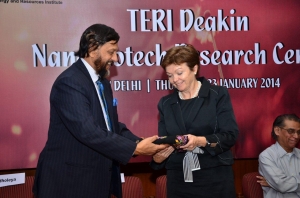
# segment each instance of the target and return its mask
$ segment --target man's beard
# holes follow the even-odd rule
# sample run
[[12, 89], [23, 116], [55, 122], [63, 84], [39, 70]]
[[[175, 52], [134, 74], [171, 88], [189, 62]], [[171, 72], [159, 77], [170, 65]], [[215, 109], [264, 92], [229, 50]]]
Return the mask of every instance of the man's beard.
[[108, 64], [111, 64], [111, 61], [103, 62], [101, 56], [99, 58], [94, 61], [94, 63], [96, 67], [96, 72], [99, 76], [100, 75], [101, 78], [105, 78], [109, 76], [110, 74], [110, 72], [108, 68], [109, 66], [107, 67]]

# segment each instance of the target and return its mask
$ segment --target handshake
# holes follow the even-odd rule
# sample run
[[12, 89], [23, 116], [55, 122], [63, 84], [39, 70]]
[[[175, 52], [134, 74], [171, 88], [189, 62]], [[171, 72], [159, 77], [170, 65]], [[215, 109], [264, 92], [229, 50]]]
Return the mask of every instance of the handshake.
[[188, 143], [188, 136], [182, 135], [175, 135], [173, 136], [166, 136], [162, 137], [154, 136], [143, 139], [142, 141], [138, 143], [136, 149], [134, 153], [136, 155], [154, 155], [159, 152], [164, 151], [172, 152], [176, 149], [179, 151], [177, 152], [184, 151], [179, 147], [185, 145]]

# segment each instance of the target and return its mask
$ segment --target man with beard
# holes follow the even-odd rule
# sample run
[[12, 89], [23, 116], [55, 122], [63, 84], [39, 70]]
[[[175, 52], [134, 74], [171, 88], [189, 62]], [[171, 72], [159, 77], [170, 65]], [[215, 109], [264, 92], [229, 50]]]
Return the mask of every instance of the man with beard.
[[[39, 198], [68, 198], [66, 197], [79, 198], [85, 197], [92, 198], [109, 198], [112, 193], [118, 198], [122, 198], [122, 193], [119, 167], [119, 163], [126, 164], [133, 155], [152, 155], [166, 146], [153, 144], [152, 142], [157, 139], [157, 136], [146, 138], [142, 140], [130, 132], [123, 123], [118, 122], [116, 102], [113, 98], [112, 91], [109, 81], [105, 78], [109, 73], [110, 66], [117, 61], [117, 56], [119, 35], [113, 28], [100, 24], [94, 24], [85, 30], [81, 37], [79, 50], [74, 54], [80, 58], [71, 66], [61, 74], [57, 78], [53, 85], [50, 96], [50, 123], [47, 142], [39, 157], [35, 178], [35, 183], [33, 189], [35, 196]], [[102, 86], [104, 90], [98, 88]], [[104, 98], [100, 95], [103, 94]]]

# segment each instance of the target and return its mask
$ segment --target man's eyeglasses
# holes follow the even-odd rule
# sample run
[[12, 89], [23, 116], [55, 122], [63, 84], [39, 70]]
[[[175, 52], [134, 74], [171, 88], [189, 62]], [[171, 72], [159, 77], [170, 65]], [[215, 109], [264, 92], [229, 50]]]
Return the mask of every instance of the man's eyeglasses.
[[280, 127], [278, 128], [280, 128], [287, 131], [290, 135], [294, 135], [295, 133], [299, 134], [297, 135], [300, 136], [300, 130], [296, 131], [296, 129], [289, 128], [287, 129]]

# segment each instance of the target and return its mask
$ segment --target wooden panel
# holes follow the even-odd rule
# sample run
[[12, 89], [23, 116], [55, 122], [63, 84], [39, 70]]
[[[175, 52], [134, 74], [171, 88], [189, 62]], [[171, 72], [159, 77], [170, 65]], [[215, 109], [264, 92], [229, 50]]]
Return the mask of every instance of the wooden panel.
[[234, 172], [235, 184], [236, 191], [237, 195], [237, 197], [242, 197], [242, 179], [243, 175], [247, 173], [252, 172], [258, 171], [258, 159], [237, 159], [239, 160], [235, 160], [233, 167]]

